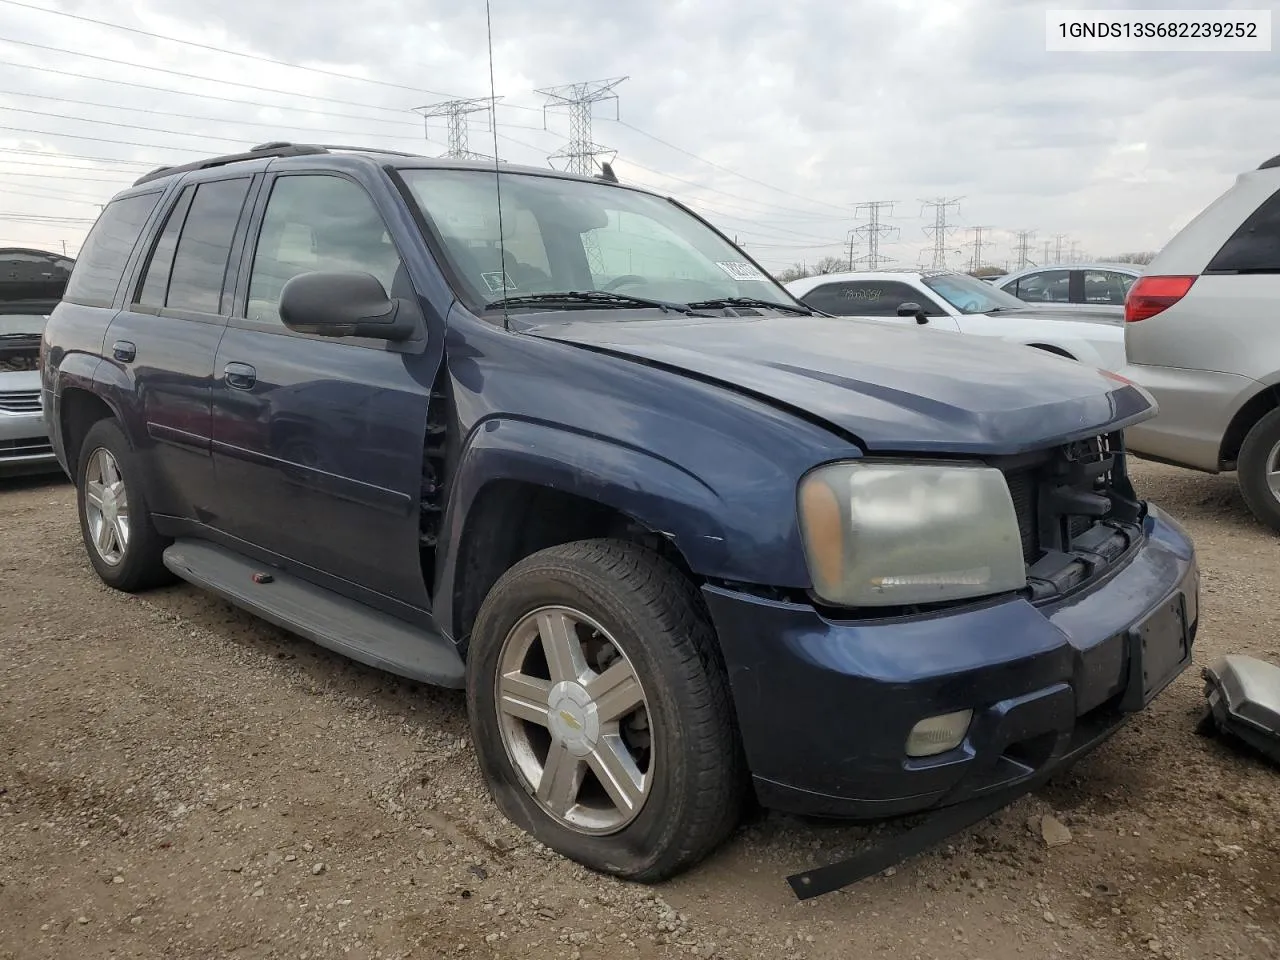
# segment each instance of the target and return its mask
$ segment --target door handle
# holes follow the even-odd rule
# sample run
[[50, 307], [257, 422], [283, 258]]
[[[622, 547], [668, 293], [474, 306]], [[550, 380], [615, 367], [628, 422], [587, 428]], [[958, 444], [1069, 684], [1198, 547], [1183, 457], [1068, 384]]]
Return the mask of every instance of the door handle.
[[224, 377], [227, 385], [233, 388], [245, 390], [251, 389], [256, 384], [256, 369], [250, 365], [238, 362], [230, 362], [224, 368]]
[[112, 354], [115, 359], [123, 363], [131, 363], [136, 357], [136, 346], [132, 342], [120, 340], [113, 343], [112, 348]]

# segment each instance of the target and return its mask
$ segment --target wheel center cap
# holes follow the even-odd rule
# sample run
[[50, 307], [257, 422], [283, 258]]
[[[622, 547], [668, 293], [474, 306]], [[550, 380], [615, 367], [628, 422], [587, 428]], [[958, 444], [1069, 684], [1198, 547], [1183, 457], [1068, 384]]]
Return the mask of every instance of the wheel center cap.
[[553, 737], [575, 756], [586, 756], [594, 750], [599, 737], [600, 725], [596, 706], [583, 686], [575, 681], [566, 681], [557, 684], [552, 688], [549, 698], [549, 725]]

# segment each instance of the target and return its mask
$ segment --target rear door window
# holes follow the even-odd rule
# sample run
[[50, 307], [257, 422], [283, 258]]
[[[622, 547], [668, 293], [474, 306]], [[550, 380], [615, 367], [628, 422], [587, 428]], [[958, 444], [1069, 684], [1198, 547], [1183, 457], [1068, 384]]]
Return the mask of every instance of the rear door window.
[[154, 308], [164, 307], [167, 295], [170, 272], [180, 233], [195, 190], [195, 186], [189, 185], [184, 189], [168, 215], [159, 237], [155, 244], [135, 303]]
[[192, 199], [174, 252], [165, 304], [168, 308], [207, 314], [223, 314], [222, 297], [230, 251], [239, 219], [251, 182], [251, 177], [200, 182]]
[[1047, 270], [1031, 274], [1018, 280], [1012, 293], [1020, 299], [1029, 302], [1062, 303], [1070, 303], [1070, 270]]
[[1240, 226], [1216, 254], [1205, 269], [1205, 273], [1280, 273], [1280, 191], [1277, 191], [1259, 206]]
[[63, 296], [69, 302], [87, 306], [108, 307], [113, 305], [116, 291], [129, 258], [148, 219], [159, 202], [161, 191], [157, 191], [113, 200], [108, 203], [86, 238]]
[[1123, 306], [1128, 289], [1134, 278], [1128, 275], [1114, 271], [1100, 270], [1083, 270], [1083, 302], [1087, 304]]

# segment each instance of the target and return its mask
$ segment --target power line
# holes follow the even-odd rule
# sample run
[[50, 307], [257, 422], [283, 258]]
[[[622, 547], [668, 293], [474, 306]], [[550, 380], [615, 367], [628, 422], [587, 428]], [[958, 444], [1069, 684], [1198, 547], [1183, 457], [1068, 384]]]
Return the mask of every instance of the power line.
[[475, 98], [471, 99], [457, 99], [415, 108], [424, 117], [424, 134], [429, 134], [429, 125], [431, 118], [446, 118], [448, 133], [447, 157], [462, 159], [493, 159], [486, 155], [471, 151], [468, 144], [469, 116], [476, 113], [488, 113], [490, 125], [497, 121], [492, 113], [498, 98]]
[[178, 44], [221, 54], [229, 55], [350, 81], [361, 82], [433, 96], [447, 97], [451, 95], [387, 81], [356, 76], [259, 55], [242, 52], [156, 33], [116, 23], [12, 0], [0, 0], [0, 3], [130, 33], [136, 35]]
[[854, 262], [864, 264], [868, 270], [875, 271], [884, 263], [888, 262], [891, 258], [880, 254], [880, 237], [897, 233], [898, 228], [882, 223], [881, 218], [882, 211], [891, 213], [895, 201], [887, 200], [879, 200], [860, 203], [855, 206], [855, 217], [861, 216], [865, 212], [869, 222], [854, 229], [853, 233], [866, 239], [867, 253], [856, 260], [850, 259], [851, 267]]
[[955, 228], [947, 224], [947, 210], [954, 207], [958, 210], [960, 198], [940, 197], [922, 201], [922, 216], [924, 208], [934, 208], [934, 224], [924, 228], [924, 233], [933, 237], [932, 269], [938, 270], [946, 268], [947, 238]]
[[620, 119], [606, 118], [604, 119], [617, 123], [645, 137], [698, 161], [744, 180], [763, 186], [778, 193], [821, 206], [828, 207], [834, 210], [841, 208], [829, 201], [817, 200], [784, 190], [766, 182], [741, 173], [723, 165], [707, 159], [669, 142]]
[[596, 157], [608, 155], [611, 159], [617, 155], [615, 151], [595, 143], [592, 137], [592, 119], [594, 104], [611, 100], [618, 104], [615, 88], [628, 77], [618, 77], [612, 79], [565, 84], [535, 90], [547, 98], [544, 108], [544, 126], [547, 109], [567, 106], [570, 118], [570, 134], [568, 144], [548, 157], [549, 161], [557, 159], [566, 160], [566, 171], [588, 176], [595, 172]]
[[151, 65], [110, 58], [28, 41], [14, 39], [9, 37], [0, 37], [0, 42], [13, 44], [51, 52], [81, 57], [115, 65], [161, 73], [200, 81], [206, 83], [217, 83], [264, 92], [349, 106], [353, 106], [390, 113], [405, 113], [402, 109], [311, 94], [286, 91], [215, 77], [203, 76]]
[[[13, 127], [0, 125], [0, 131], [4, 131], [31, 134], [56, 138], [67, 138], [142, 148], [203, 154], [208, 154], [208, 149], [185, 148], [168, 145], [137, 143], [112, 139], [34, 129]], [[247, 141], [231, 141], [226, 138], [214, 138], [236, 143], [246, 143]]]
[[17, 148], [0, 148], [0, 154], [26, 155], [44, 158], [48, 160], [61, 159], [86, 160], [95, 162], [153, 168], [159, 165], [158, 161], [147, 161], [58, 153]]
[[[285, 110], [343, 119], [363, 120], [370, 123], [391, 124], [409, 124], [413, 122], [407, 116], [397, 119], [363, 116], [358, 114], [338, 113], [326, 111], [307, 106], [295, 106], [232, 98], [214, 94], [194, 92], [109, 78], [33, 64], [23, 64], [0, 60], [0, 66], [31, 70], [100, 83], [106, 83], [163, 93], [272, 110]], [[308, 95], [279, 91], [282, 95], [304, 97]], [[122, 109], [138, 109], [131, 107], [122, 107]]]
[[[284, 123], [212, 117], [90, 101], [57, 96], [4, 90], [0, 90], [0, 96], [19, 96], [106, 109], [117, 109], [150, 114], [159, 116], [213, 123], [223, 123], [279, 130], [284, 129], [326, 134], [396, 140], [412, 140], [414, 136], [408, 133], [402, 135], [310, 127], [295, 127]], [[86, 122], [109, 123], [95, 118], [85, 118], [0, 105], [1, 109]], [[136, 129], [153, 130], [157, 128], [139, 127]]]

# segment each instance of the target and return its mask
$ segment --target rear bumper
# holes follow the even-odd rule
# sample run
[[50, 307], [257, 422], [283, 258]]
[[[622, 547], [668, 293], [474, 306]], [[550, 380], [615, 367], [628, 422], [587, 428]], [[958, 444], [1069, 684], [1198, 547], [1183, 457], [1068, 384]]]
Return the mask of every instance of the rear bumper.
[[1125, 429], [1126, 448], [1138, 456], [1213, 473], [1221, 469], [1220, 454], [1223, 437], [1232, 418], [1244, 399], [1263, 387], [1250, 378], [1234, 374], [1183, 368], [1129, 364], [1117, 372], [1151, 393], [1159, 408], [1157, 416]]
[[[1190, 663], [1190, 643], [1198, 623], [1199, 574], [1191, 542], [1176, 524], [1152, 507], [1143, 544], [1119, 567], [1081, 594], [1039, 607], [1020, 599], [945, 613], [872, 622], [834, 622], [805, 605], [773, 602], [709, 586], [704, 592], [724, 650], [746, 753], [760, 799], [766, 806], [803, 814], [870, 819], [921, 811], [1003, 791], [1013, 793], [1069, 764], [1107, 738]], [[913, 760], [904, 753], [908, 733], [921, 719], [968, 708], [975, 714], [962, 745], [940, 756]], [[1143, 623], [1175, 606], [1186, 613], [1186, 645], [1153, 647], [1143, 668]], [[1143, 671], [1152, 674], [1144, 691]]]

